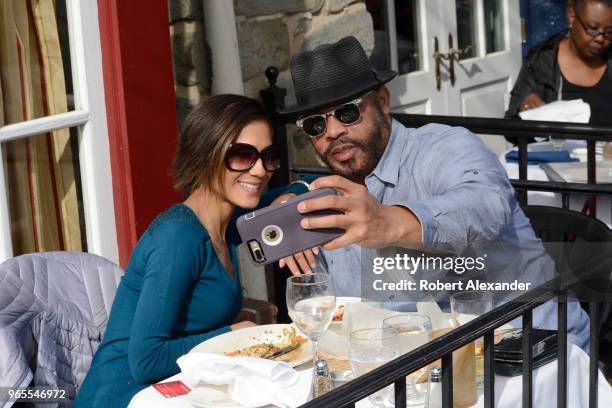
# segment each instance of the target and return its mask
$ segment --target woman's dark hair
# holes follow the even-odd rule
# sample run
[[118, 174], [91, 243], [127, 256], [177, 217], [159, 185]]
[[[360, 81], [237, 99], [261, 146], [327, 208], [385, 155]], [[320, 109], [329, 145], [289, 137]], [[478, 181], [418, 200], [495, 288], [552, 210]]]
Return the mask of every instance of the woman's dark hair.
[[186, 117], [183, 128], [180, 133], [172, 171], [175, 188], [188, 194], [200, 186], [204, 184], [214, 192], [219, 193], [223, 175], [225, 170], [224, 160], [225, 154], [230, 144], [236, 140], [244, 127], [255, 120], [263, 120], [270, 124], [270, 120], [262, 106], [257, 100], [239, 95], [225, 94], [210, 97], [195, 107]]
[[[572, 6], [575, 12], [583, 8], [584, 6], [589, 0], [567, 0], [572, 2]], [[593, 0], [593, 2], [598, 3], [602, 3], [608, 6], [608, 7], [612, 7], [612, 0]]]

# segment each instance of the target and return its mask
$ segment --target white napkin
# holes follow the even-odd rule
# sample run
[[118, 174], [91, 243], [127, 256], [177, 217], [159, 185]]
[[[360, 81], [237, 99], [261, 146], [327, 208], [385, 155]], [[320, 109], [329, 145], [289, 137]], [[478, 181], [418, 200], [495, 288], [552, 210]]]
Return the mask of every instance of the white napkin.
[[179, 358], [177, 362], [183, 374], [186, 383], [194, 387], [202, 384], [223, 385], [228, 385], [228, 391], [232, 399], [241, 405], [260, 406], [270, 404], [280, 407], [296, 407], [306, 402], [310, 391], [311, 381], [309, 376], [301, 376], [288, 363], [257, 358], [225, 356], [211, 353], [190, 353]]
[[522, 119], [527, 120], [553, 121], [564, 122], [588, 123], [591, 115], [590, 105], [581, 99], [577, 99], [575, 100], [565, 100], [552, 102], [537, 108], [532, 109], [520, 112], [519, 115]]

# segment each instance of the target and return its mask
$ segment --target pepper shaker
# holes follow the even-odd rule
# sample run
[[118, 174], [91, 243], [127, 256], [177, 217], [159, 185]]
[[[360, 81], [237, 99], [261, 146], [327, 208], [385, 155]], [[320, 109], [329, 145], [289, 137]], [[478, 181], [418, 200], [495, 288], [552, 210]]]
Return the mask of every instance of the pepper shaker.
[[442, 397], [441, 368], [436, 366], [436, 367], [431, 368], [429, 376], [429, 381], [428, 404], [428, 408], [442, 408]]
[[328, 366], [326, 360], [318, 360], [315, 365], [313, 376], [313, 398], [316, 398], [332, 390], [333, 388], [332, 381]]

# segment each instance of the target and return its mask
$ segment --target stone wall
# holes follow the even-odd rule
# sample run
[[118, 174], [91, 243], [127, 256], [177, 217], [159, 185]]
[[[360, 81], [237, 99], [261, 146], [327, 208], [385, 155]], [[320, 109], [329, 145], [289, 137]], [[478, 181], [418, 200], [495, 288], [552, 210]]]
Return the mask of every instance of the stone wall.
[[[235, 9], [239, 50], [245, 95], [259, 98], [259, 91], [268, 85], [263, 71], [272, 64], [280, 70], [278, 85], [288, 90], [286, 103], [293, 103], [294, 99], [289, 68], [291, 55], [301, 51], [310, 50], [323, 43], [334, 42], [349, 34], [355, 35], [369, 54], [374, 47], [374, 36], [372, 18], [366, 9], [365, 0], [233, 0]], [[169, 0], [170, 32], [173, 50], [177, 114], [181, 125], [187, 112], [195, 105], [210, 94], [212, 73], [203, 20], [202, 0]], [[319, 163], [308, 138], [295, 128], [289, 127], [290, 154], [292, 163], [302, 165]], [[213, 1], [229, 1], [225, 0], [208, 0]]]
[[180, 126], [182, 125], [185, 115], [200, 101], [210, 94], [211, 84], [211, 70], [206, 45], [202, 6], [202, 0], [169, 0], [170, 33], [174, 64], [174, 70], [177, 114]]
[[[286, 103], [293, 103], [295, 99], [292, 88], [289, 68], [291, 55], [302, 51], [311, 50], [320, 44], [334, 42], [350, 34], [355, 36], [370, 54], [374, 45], [374, 36], [372, 19], [363, 0], [234, 0], [240, 57], [245, 94], [254, 97], [258, 97], [259, 91], [268, 85], [264, 73], [267, 66], [274, 65], [280, 70], [278, 85], [288, 90]], [[295, 128], [290, 127], [288, 139], [290, 143], [290, 160], [295, 165], [320, 164], [308, 138]]]

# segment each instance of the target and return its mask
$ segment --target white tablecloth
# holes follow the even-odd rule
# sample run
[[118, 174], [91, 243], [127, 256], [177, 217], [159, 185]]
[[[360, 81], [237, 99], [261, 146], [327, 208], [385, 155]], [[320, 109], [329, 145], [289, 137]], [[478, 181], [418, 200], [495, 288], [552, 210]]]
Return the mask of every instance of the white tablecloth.
[[[542, 205], [558, 207], [562, 207], [562, 198], [561, 194], [549, 192], [530, 191], [528, 194], [528, 205]], [[610, 197], [598, 196], [597, 205], [597, 217], [611, 228], [612, 206]], [[537, 165], [528, 165], [527, 174], [528, 180], [541, 181], [549, 181], [549, 179], [544, 171]], [[508, 163], [505, 158], [506, 152], [499, 157], [510, 179], [519, 179], [518, 163]], [[573, 194], [570, 197], [570, 209], [578, 211], [581, 211], [588, 197], [587, 195]], [[529, 143], [529, 149], [535, 151], [547, 151], [554, 150], [551, 142]], [[568, 140], [563, 147], [564, 150], [570, 151], [574, 148], [581, 147], [586, 147], [586, 143], [582, 141]]]
[[[575, 345], [568, 344], [568, 407], [575, 408], [588, 407], [589, 365], [589, 359], [587, 354]], [[557, 362], [556, 360], [534, 370], [533, 406], [540, 408], [556, 408], [557, 384]], [[510, 377], [495, 376], [495, 406], [501, 408], [513, 408], [521, 406], [522, 396], [522, 376]], [[151, 386], [135, 395], [128, 408], [182, 407], [187, 408], [191, 406], [186, 395], [173, 398], [165, 398]], [[612, 408], [612, 389], [600, 372], [599, 379], [598, 397], [600, 408]], [[371, 405], [366, 399], [357, 403], [357, 408], [367, 408]], [[475, 407], [484, 407], [483, 397], [481, 394]], [[178, 374], [165, 381], [171, 381], [180, 380], [182, 375]]]

